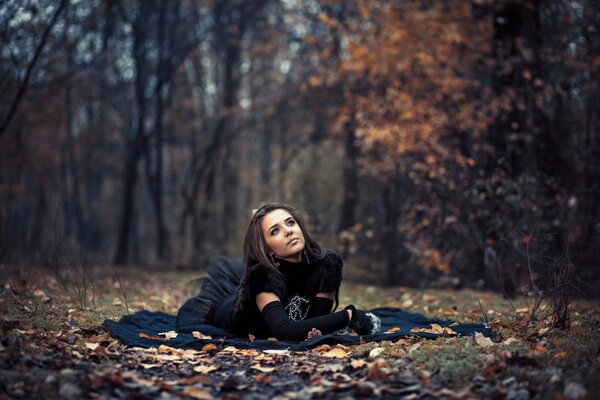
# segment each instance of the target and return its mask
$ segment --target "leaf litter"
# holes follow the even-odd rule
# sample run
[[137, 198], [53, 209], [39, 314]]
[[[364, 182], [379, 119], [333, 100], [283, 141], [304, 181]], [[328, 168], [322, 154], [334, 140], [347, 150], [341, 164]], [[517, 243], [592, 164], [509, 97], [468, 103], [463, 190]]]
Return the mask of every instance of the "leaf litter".
[[[112, 305], [119, 289], [109, 279], [97, 283], [99, 303], [96, 309], [86, 310], [75, 308], [67, 296], [50, 283], [31, 288], [40, 304], [35, 314], [30, 318], [34, 306], [30, 298], [15, 295], [11, 288], [2, 287], [0, 355], [0, 383], [8, 397], [82, 398], [87, 397], [134, 397], [138, 398], [181, 397], [202, 399], [223, 398], [357, 398], [375, 396], [386, 398], [459, 398], [472, 397], [541, 398], [550, 397], [578, 399], [599, 391], [600, 354], [599, 350], [600, 306], [591, 301], [574, 304], [574, 327], [568, 332], [553, 330], [543, 321], [537, 321], [525, 335], [519, 331], [519, 322], [529, 317], [527, 299], [521, 299], [522, 304], [509, 304], [497, 295], [466, 290], [461, 292], [441, 291], [422, 293], [406, 289], [389, 289], [365, 291], [362, 285], [345, 284], [341, 294], [348, 301], [365, 307], [394, 306], [425, 313], [429, 317], [448, 315], [461, 322], [483, 322], [478, 300], [482, 300], [496, 336], [458, 337], [451, 328], [460, 322], [444, 327], [434, 323], [423, 329], [439, 338], [434, 340], [407, 337], [378, 343], [361, 343], [355, 346], [324, 345], [306, 351], [241, 349], [209, 343], [203, 344], [196, 349], [177, 349], [169, 346], [169, 341], [176, 337], [176, 332], [144, 333], [151, 339], [161, 338], [162, 346], [148, 349], [125, 347], [101, 330], [101, 323], [106, 318], [118, 318], [126, 312], [122, 305]], [[130, 307], [136, 304], [152, 309], [174, 313], [186, 297], [181, 293], [182, 281], [175, 280], [170, 286], [156, 275], [144, 274], [146, 279], [128, 281]], [[200, 332], [193, 335], [201, 340], [214, 339]], [[147, 292], [166, 293], [159, 296], [143, 297]], [[388, 333], [402, 332], [402, 327], [394, 327]]]

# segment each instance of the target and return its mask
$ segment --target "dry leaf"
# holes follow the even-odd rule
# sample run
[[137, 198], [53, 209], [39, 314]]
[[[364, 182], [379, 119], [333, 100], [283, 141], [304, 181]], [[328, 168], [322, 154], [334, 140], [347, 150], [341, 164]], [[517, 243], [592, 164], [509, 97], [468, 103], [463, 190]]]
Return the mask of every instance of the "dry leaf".
[[92, 351], [96, 350], [96, 348], [100, 345], [97, 343], [85, 343], [85, 347], [88, 349], [92, 350]]
[[276, 350], [274, 349], [267, 349], [269, 350], [264, 350], [264, 353], [270, 354], [274, 354], [279, 355], [289, 354], [289, 350], [287, 349]]
[[327, 344], [324, 344], [320, 346], [319, 345], [318, 350], [323, 351], [327, 351], [331, 349], [331, 346]]
[[265, 373], [269, 373], [275, 371], [276, 368], [274, 367], [264, 367], [259, 364], [255, 364], [250, 367], [250, 368], [258, 370]]
[[443, 333], [447, 335], [457, 335], [457, 332], [448, 327], [444, 327], [443, 329]]
[[193, 337], [200, 340], [208, 340], [212, 339], [212, 337], [207, 335], [205, 335], [198, 331], [193, 331], [192, 334]]
[[213, 343], [210, 343], [203, 345], [202, 348], [203, 351], [208, 351], [216, 349], [218, 347]]
[[369, 352], [369, 358], [373, 359], [379, 356], [384, 350], [384, 348], [382, 347], [376, 347]]
[[368, 365], [368, 362], [363, 359], [355, 359], [351, 361], [351, 367], [355, 369], [362, 368]]
[[376, 365], [373, 365], [369, 371], [368, 376], [371, 381], [383, 381], [387, 379], [388, 374], [382, 369]]
[[176, 355], [182, 354], [181, 353], [184, 351], [167, 346], [163, 345], [158, 346], [158, 350], [159, 352], [168, 353]]
[[438, 324], [432, 323], [431, 325], [432, 329], [434, 332], [439, 334], [443, 333], [443, 328]]
[[386, 333], [393, 333], [401, 330], [401, 328], [399, 327], [394, 327], [390, 329], [385, 332]]
[[329, 351], [323, 354], [322, 355], [322, 356], [332, 358], [343, 358], [347, 357], [347, 352], [343, 349], [337, 346], [335, 347]]
[[533, 349], [532, 350], [533, 353], [543, 353], [547, 351], [547, 350], [544, 346], [540, 345], [539, 345]]
[[169, 340], [177, 337], [178, 333], [175, 331], [170, 331], [166, 332], [158, 333], [158, 335], [163, 336], [164, 336], [166, 340]]
[[200, 389], [194, 386], [187, 386], [187, 387], [183, 389], [180, 393], [180, 394], [191, 397], [196, 399], [209, 400], [214, 398], [210, 392], [206, 390]]
[[461, 323], [457, 321], [453, 323], [448, 326], [459, 326], [460, 324]]
[[475, 332], [474, 341], [478, 346], [485, 347], [492, 346], [493, 344], [492, 340], [490, 338], [486, 337], [481, 333], [479, 332]]
[[193, 368], [193, 371], [202, 374], [206, 374], [219, 369], [220, 368], [217, 364], [217, 366], [209, 365], [200, 365]]
[[513, 337], [511, 337], [502, 342], [502, 344], [507, 345], [509, 345], [513, 343], [520, 343], [520, 340], [517, 339]]
[[154, 364], [140, 363], [140, 366], [145, 369], [158, 368], [160, 367], [160, 364]]
[[262, 383], [269, 384], [273, 382], [273, 378], [267, 376], [262, 374], [260, 374], [255, 376], [255, 380], [258, 382]]
[[167, 339], [163, 338], [165, 337], [159, 336], [150, 335], [144, 332], [140, 332], [138, 337], [151, 339], [155, 340], [159, 340], [163, 341]]

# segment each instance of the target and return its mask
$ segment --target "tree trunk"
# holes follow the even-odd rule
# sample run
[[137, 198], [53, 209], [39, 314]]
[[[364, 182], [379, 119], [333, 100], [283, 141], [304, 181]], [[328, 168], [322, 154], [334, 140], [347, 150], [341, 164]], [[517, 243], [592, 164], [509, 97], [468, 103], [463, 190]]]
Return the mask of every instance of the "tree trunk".
[[127, 142], [127, 150], [124, 174], [124, 183], [121, 219], [116, 253], [113, 262], [118, 265], [128, 262], [129, 239], [132, 226], [132, 218], [134, 210], [135, 196], [135, 187], [137, 182], [139, 161], [143, 154], [145, 135], [146, 103], [145, 96], [148, 77], [146, 53], [147, 28], [148, 18], [148, 2], [139, 0], [139, 11], [134, 24], [134, 37], [133, 56], [136, 67], [135, 90], [137, 109], [137, 124], [133, 140]]
[[[355, 226], [355, 212], [358, 201], [358, 159], [360, 151], [356, 143], [356, 129], [355, 110], [352, 108], [344, 125], [344, 141], [345, 157], [343, 163], [343, 199], [341, 207], [341, 213], [338, 228], [338, 233]], [[342, 255], [347, 256], [349, 244], [346, 239], [342, 244]]]
[[401, 189], [401, 183], [400, 166], [397, 160], [393, 174], [392, 182], [384, 186], [383, 192], [384, 210], [384, 233], [383, 242], [386, 266], [387, 284], [392, 286], [396, 284], [398, 274], [397, 268], [399, 264], [398, 239], [398, 224], [400, 219]]

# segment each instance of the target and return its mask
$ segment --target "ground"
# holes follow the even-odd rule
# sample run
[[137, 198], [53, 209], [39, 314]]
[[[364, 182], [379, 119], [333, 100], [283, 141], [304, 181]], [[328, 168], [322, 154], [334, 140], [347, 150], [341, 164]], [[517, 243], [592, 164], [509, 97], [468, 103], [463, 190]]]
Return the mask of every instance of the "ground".
[[174, 313], [190, 292], [198, 272], [161, 272], [132, 268], [122, 271], [106, 267], [94, 267], [55, 274], [43, 269], [1, 267], [0, 310], [2, 315], [0, 335], [0, 398], [191, 398], [202, 399], [343, 398], [347, 399], [369, 397], [422, 399], [445, 398], [502, 398], [513, 399], [542, 398], [569, 399], [594, 398], [600, 391], [600, 303], [593, 299], [573, 301], [571, 305], [571, 329], [550, 329], [544, 319], [544, 306], [530, 319], [535, 297], [523, 297], [509, 301], [494, 293], [469, 290], [420, 290], [401, 287], [387, 288], [344, 282], [340, 304], [354, 303], [365, 309], [380, 306], [395, 306], [431, 317], [442, 317], [464, 322], [481, 322], [489, 324], [496, 334], [490, 340], [483, 337], [443, 337], [433, 340], [412, 337], [390, 342], [368, 343], [352, 347], [327, 345], [305, 352], [241, 350], [225, 346], [205, 346], [196, 350], [176, 350], [165, 345], [151, 349], [127, 348], [102, 330], [102, 322], [142, 309]]

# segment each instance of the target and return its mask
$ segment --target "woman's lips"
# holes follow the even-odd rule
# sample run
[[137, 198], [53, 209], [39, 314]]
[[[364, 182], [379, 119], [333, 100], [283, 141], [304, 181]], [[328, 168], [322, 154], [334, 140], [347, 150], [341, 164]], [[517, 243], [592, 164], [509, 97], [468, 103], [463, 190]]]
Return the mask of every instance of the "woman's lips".
[[292, 239], [288, 242], [288, 246], [291, 245], [295, 244], [300, 241], [299, 240], [298, 238], [294, 238]]

